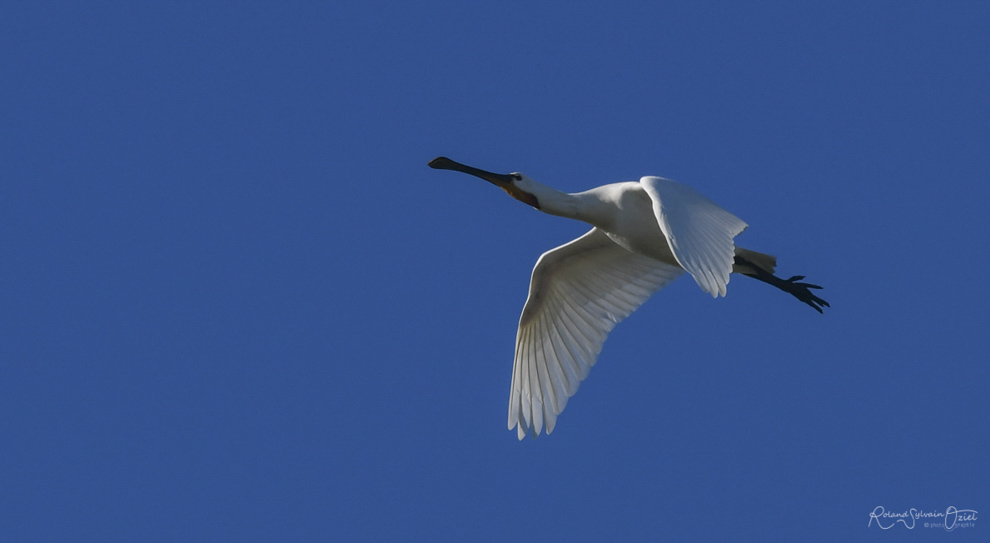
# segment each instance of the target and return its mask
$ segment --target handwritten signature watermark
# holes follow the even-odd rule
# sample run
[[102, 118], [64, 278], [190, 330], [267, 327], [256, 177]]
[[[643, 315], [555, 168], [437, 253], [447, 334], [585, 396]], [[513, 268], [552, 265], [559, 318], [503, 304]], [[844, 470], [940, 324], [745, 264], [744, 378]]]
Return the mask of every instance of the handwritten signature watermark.
[[943, 528], [947, 531], [952, 531], [958, 528], [967, 528], [974, 527], [977, 519], [977, 511], [968, 509], [959, 509], [950, 505], [944, 512], [936, 511], [925, 511], [913, 508], [899, 513], [885, 510], [884, 506], [877, 506], [870, 514], [868, 527], [873, 526], [874, 522], [883, 530], [890, 529], [900, 522], [908, 529], [914, 529], [919, 522], [926, 528]]

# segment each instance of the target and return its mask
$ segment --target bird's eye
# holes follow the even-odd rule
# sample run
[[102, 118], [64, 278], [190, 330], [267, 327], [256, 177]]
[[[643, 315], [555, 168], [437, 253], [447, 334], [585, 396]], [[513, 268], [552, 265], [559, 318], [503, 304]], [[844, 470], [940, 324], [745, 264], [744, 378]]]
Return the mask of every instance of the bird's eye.
[[519, 174], [511, 174], [511, 178], [516, 181], [518, 181], [522, 179], [522, 176]]

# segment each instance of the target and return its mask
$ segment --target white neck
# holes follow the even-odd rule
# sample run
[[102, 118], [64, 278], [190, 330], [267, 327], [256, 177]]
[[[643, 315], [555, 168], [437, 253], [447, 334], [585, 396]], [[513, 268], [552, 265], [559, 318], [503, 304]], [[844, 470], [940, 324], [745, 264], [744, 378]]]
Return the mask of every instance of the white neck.
[[582, 221], [597, 226], [601, 226], [602, 219], [608, 206], [598, 197], [586, 192], [571, 194], [562, 192], [534, 181], [528, 179], [524, 186], [519, 187], [535, 196], [539, 204], [539, 209], [548, 214]]

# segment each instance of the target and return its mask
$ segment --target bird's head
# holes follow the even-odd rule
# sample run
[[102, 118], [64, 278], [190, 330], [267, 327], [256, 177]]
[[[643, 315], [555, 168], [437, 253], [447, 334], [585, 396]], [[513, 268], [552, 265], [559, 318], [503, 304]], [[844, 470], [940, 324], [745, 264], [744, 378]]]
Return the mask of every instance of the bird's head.
[[490, 182], [501, 188], [514, 198], [540, 210], [540, 205], [535, 195], [528, 188], [534, 186], [535, 182], [526, 176], [517, 172], [506, 174], [498, 174], [464, 165], [445, 157], [437, 157], [427, 164], [433, 169], [444, 169], [462, 172], [475, 176]]

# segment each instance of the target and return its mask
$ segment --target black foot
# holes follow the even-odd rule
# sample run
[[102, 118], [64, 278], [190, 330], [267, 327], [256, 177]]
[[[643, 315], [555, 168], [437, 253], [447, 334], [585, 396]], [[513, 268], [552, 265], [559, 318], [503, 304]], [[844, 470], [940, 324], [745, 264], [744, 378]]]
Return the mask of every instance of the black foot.
[[812, 307], [820, 313], [824, 313], [822, 307], [830, 307], [826, 301], [814, 295], [810, 289], [822, 289], [822, 287], [814, 284], [799, 282], [805, 276], [794, 276], [780, 282], [779, 288], [791, 294], [801, 301]]
[[785, 280], [769, 273], [740, 256], [735, 255], [735, 263], [747, 266], [752, 269], [753, 273], [747, 272], [743, 272], [744, 274], [774, 286], [782, 290], [791, 294], [804, 303], [810, 306], [820, 313], [823, 313], [823, 307], [830, 307], [828, 303], [811, 292], [811, 289], [822, 289], [822, 287], [814, 284], [800, 282], [805, 276], [793, 276]]

